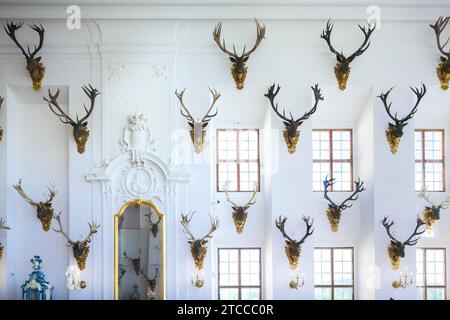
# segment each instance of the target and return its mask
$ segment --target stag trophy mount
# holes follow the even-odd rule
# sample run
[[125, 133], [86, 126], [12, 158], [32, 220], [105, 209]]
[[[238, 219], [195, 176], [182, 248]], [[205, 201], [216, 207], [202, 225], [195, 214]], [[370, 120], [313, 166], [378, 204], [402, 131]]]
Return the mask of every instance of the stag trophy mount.
[[[145, 215], [143, 216], [147, 217], [150, 224], [151, 225], [150, 230], [154, 238], [156, 238], [158, 234], [159, 230], [159, 226], [161, 221], [161, 217], [157, 214], [154, 213], [153, 209], [151, 209], [150, 213], [143, 214]], [[155, 214], [158, 220], [156, 222], [152, 220], [152, 216]]]
[[87, 236], [83, 240], [79, 241], [73, 241], [69, 236], [63, 229], [61, 221], [60, 214], [53, 216], [58, 225], [58, 230], [52, 226], [53, 230], [58, 233], [61, 233], [67, 241], [67, 246], [72, 248], [73, 255], [77, 262], [77, 264], [80, 270], [84, 270], [86, 267], [86, 263], [89, 253], [90, 249], [89, 244], [91, 241], [94, 234], [98, 232], [100, 225], [94, 222], [88, 223], [89, 227], [89, 232]]
[[450, 74], [450, 48], [446, 49], [445, 48], [449, 41], [448, 39], [444, 44], [441, 44], [441, 33], [446, 27], [450, 19], [450, 16], [445, 18], [440, 16], [433, 26], [431, 23], [430, 26], [435, 32], [438, 49], [441, 55], [440, 60], [441, 61], [438, 65], [436, 69], [437, 75], [441, 85], [441, 89], [446, 90], [449, 88]]
[[281, 215], [275, 222], [276, 226], [280, 231], [282, 235], [285, 239], [285, 252], [287, 257], [289, 261], [290, 268], [293, 270], [297, 269], [300, 256], [301, 255], [302, 245], [308, 237], [312, 235], [314, 231], [312, 228], [313, 224], [313, 218], [303, 216], [302, 219], [305, 223], [306, 227], [306, 231], [304, 236], [298, 241], [292, 238], [286, 233], [285, 228], [285, 224], [287, 220], [287, 217], [282, 218]]
[[[2, 127], [0, 125], [0, 142], [1, 142], [3, 138], [3, 134], [4, 132]], [[0, 111], [2, 106], [4, 100], [3, 97], [0, 96]]]
[[[6, 223], [3, 218], [0, 218], [0, 230], [11, 230], [11, 228], [6, 225]], [[0, 259], [1, 261], [4, 251], [4, 247], [0, 241]]]
[[211, 114], [211, 110], [212, 111], [215, 104], [220, 97], [220, 93], [213, 89], [209, 89], [212, 95], [213, 99], [209, 109], [201, 120], [195, 121], [194, 118], [184, 104], [183, 97], [186, 88], [180, 92], [176, 91], [175, 94], [180, 102], [181, 108], [180, 112], [182, 116], [186, 118], [190, 127], [190, 134], [193, 145], [194, 143], [195, 153], [201, 153], [203, 149], [203, 145], [205, 141], [206, 137], [206, 128], [210, 120], [217, 115], [218, 110], [216, 108], [216, 112]]
[[135, 258], [133, 258], [127, 255], [125, 251], [124, 250], [123, 257], [130, 261], [132, 265], [136, 275], [138, 275], [140, 274], [141, 266], [140, 268], [141, 260], [141, 248], [139, 251], [139, 255]]
[[388, 102], [388, 97], [393, 88], [389, 89], [387, 92], [383, 93], [378, 97], [382, 102], [389, 118], [393, 120], [393, 123], [389, 122], [387, 130], [385, 132], [387, 140], [390, 146], [391, 154], [396, 154], [397, 153], [401, 137], [403, 136], [403, 128], [407, 125], [409, 120], [411, 120], [418, 109], [419, 104], [426, 92], [426, 87], [423, 83], [421, 89], [410, 87], [410, 88], [416, 96], [417, 100], [414, 106], [410, 112], [404, 118], [399, 119], [397, 113], [394, 115], [392, 114], [391, 109], [392, 102]]
[[281, 114], [278, 109], [278, 104], [274, 100], [280, 89], [279, 84], [275, 90], [275, 84], [273, 84], [265, 95], [269, 100], [272, 108], [277, 115], [281, 118], [285, 126], [285, 130], [283, 132], [283, 136], [287, 145], [289, 154], [294, 154], [296, 151], [296, 147], [300, 136], [300, 132], [299, 128], [303, 122], [316, 112], [319, 101], [325, 99], [321, 94], [321, 90], [316, 83], [315, 87], [310, 87], [313, 91], [315, 99], [314, 105], [309, 111], [304, 113], [305, 114], [296, 120], [290, 111], [290, 118], [287, 117], [284, 109]]
[[239, 205], [231, 200], [228, 191], [230, 183], [229, 181], [225, 183], [224, 188], [226, 196], [228, 202], [231, 206], [233, 211], [232, 213], [232, 217], [238, 234], [242, 234], [248, 215], [248, 209], [256, 203], [257, 186], [255, 182], [253, 192], [249, 200], [243, 205]]
[[366, 190], [363, 185], [364, 185], [364, 181], [359, 178], [354, 183], [355, 187], [353, 193], [341, 203], [337, 204], [329, 197], [328, 193], [334, 184], [336, 179], [328, 179], [328, 175], [323, 182], [324, 188], [324, 197], [328, 202], [327, 217], [330, 223], [331, 231], [336, 232], [338, 231], [340, 221], [342, 213], [345, 209], [349, 208], [354, 204], [349, 204], [349, 202], [355, 202], [358, 198], [360, 193]]
[[265, 37], [265, 25], [261, 26], [257, 20], [255, 19], [257, 31], [256, 40], [254, 45], [252, 49], [246, 52], [246, 46], [244, 46], [242, 54], [239, 56], [236, 51], [234, 44], [233, 47], [233, 52], [229, 51], [226, 47], [225, 40], [221, 40], [221, 36], [222, 22], [219, 22], [214, 29], [213, 34], [213, 38], [216, 43], [220, 49], [222, 51], [229, 56], [230, 61], [232, 62], [231, 73], [235, 82], [237, 90], [240, 90], [244, 88], [244, 84], [247, 74], [248, 69], [246, 63], [251, 55], [257, 48]]
[[367, 23], [367, 26], [362, 26], [358, 24], [358, 26], [364, 34], [364, 40], [362, 44], [354, 53], [347, 57], [343, 53], [343, 51], [339, 52], [339, 51], [335, 49], [331, 43], [331, 34], [333, 29], [333, 25], [329, 19], [325, 28], [322, 33], [320, 37], [326, 41], [329, 49], [336, 57], [337, 62], [334, 68], [334, 70], [338, 83], [340, 90], [345, 90], [350, 73], [351, 68], [350, 67], [351, 62], [357, 57], [363, 54], [367, 50], [370, 45], [370, 38], [373, 32], [376, 28], [376, 23]]
[[149, 278], [145, 272], [141, 269], [140, 272], [141, 274], [147, 282], [149, 291], [150, 291], [150, 294], [153, 295], [155, 294], [155, 290], [157, 285], [157, 281], [159, 272], [159, 269], [155, 267], [155, 276], [154, 274], [153, 278]]
[[440, 214], [442, 209], [448, 209], [450, 205], [450, 196], [445, 199], [445, 200], [438, 204], [432, 201], [429, 194], [428, 194], [425, 189], [419, 193], [419, 197], [423, 198], [427, 202], [432, 206], [426, 206], [422, 214], [422, 219], [426, 226], [427, 231], [430, 232], [432, 231], [436, 223], [440, 218]]
[[37, 216], [41, 223], [42, 227], [45, 232], [49, 231], [54, 214], [54, 210], [52, 206], [52, 202], [57, 193], [57, 192], [54, 186], [47, 186], [49, 192], [48, 199], [45, 201], [36, 202], [27, 195], [22, 188], [22, 181], [23, 180], [19, 179], [18, 183], [12, 187], [21, 195], [24, 200], [32, 206], [36, 208]]
[[199, 239], [196, 239], [190, 231], [189, 228], [189, 224], [195, 211], [187, 215], [181, 214], [181, 223], [184, 232], [187, 238], [189, 244], [191, 248], [191, 254], [195, 264], [197, 271], [202, 270], [203, 266], [204, 259], [207, 253], [207, 246], [208, 240], [212, 238], [212, 234], [216, 231], [219, 226], [219, 218], [210, 216], [210, 223], [211, 221], [210, 231], [206, 235]]
[[387, 217], [384, 217], [381, 223], [385, 228], [388, 235], [390, 239], [390, 244], [388, 248], [388, 255], [391, 261], [391, 265], [393, 270], [397, 270], [399, 267], [401, 258], [405, 257], [405, 246], [415, 246], [420, 239], [420, 235], [424, 233], [426, 229], [419, 232], [419, 228], [425, 224], [419, 217], [417, 217], [416, 226], [412, 234], [406, 241], [402, 242], [396, 239], [392, 232], [391, 234], [390, 229], [394, 223], [393, 221], [389, 222]]
[[38, 46], [35, 45], [33, 52], [28, 45], [26, 51], [19, 42], [16, 37], [16, 31], [20, 29], [23, 25], [23, 22], [16, 23], [10, 22], [4, 28], [6, 32], [13, 41], [17, 46], [25, 57], [27, 66], [26, 67], [31, 77], [34, 90], [36, 91], [40, 90], [45, 74], [45, 67], [41, 60], [41, 57], [36, 57], [37, 53], [43, 48], [45, 30], [42, 25], [38, 25], [34, 24], [28, 26], [33, 30], [38, 33], [39, 37], [39, 42]]
[[50, 109], [59, 119], [63, 124], [70, 124], [73, 128], [73, 136], [77, 146], [78, 153], [82, 154], [85, 152], [86, 144], [88, 140], [90, 133], [87, 126], [88, 124], [87, 120], [94, 110], [95, 100], [100, 93], [97, 89], [90, 86], [82, 86], [83, 90], [90, 100], [90, 105], [89, 109], [83, 104], [86, 114], [83, 118], [79, 119], [78, 114], [75, 121], [70, 117], [69, 117], [58, 104], [57, 99], [60, 93], [60, 89], [57, 90], [56, 94], [52, 95], [50, 89], [48, 91], [48, 98], [44, 97], [44, 101], [48, 103]]

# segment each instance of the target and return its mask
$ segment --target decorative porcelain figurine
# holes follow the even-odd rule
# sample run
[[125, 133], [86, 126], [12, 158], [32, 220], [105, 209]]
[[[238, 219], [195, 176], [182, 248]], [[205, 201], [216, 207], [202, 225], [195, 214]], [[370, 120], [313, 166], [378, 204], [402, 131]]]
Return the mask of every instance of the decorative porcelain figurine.
[[81, 280], [81, 271], [77, 265], [71, 265], [67, 268], [66, 272], [66, 276], [67, 280], [66, 284], [68, 289], [74, 290], [75, 289], [84, 289], [86, 286], [86, 282]]
[[29, 274], [29, 279], [21, 286], [22, 290], [22, 300], [52, 300], [52, 293], [54, 288], [50, 283], [45, 280], [45, 274], [40, 271], [41, 267], [42, 259], [37, 255], [32, 259], [30, 260], [33, 265], [33, 269], [34, 271]]

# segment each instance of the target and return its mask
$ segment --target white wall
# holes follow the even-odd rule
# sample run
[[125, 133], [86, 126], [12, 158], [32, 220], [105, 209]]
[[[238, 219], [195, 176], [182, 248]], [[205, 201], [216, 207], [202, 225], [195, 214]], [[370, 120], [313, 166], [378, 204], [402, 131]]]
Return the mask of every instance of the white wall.
[[[11, 186], [21, 176], [29, 193], [41, 198], [47, 183], [54, 181], [60, 191], [55, 201], [56, 210], [62, 210], [64, 221], [72, 236], [81, 238], [87, 231], [87, 219], [102, 219], [101, 187], [85, 182], [85, 175], [105, 160], [109, 160], [120, 152], [117, 144], [130, 112], [145, 113], [163, 159], [179, 160], [175, 151], [184, 151], [182, 159], [192, 177], [185, 191], [175, 195], [178, 211], [165, 213], [173, 219], [172, 234], [167, 234], [177, 266], [171, 266], [169, 298], [208, 299], [217, 297], [217, 248], [255, 246], [263, 248], [263, 296], [269, 299], [310, 299], [314, 298], [313, 277], [313, 247], [339, 245], [355, 247], [356, 299], [415, 298], [415, 289], [393, 290], [390, 284], [398, 275], [391, 270], [387, 254], [388, 238], [379, 220], [388, 213], [396, 222], [396, 234], [403, 239], [414, 227], [415, 217], [422, 209], [414, 191], [413, 129], [420, 126], [450, 128], [450, 117], [431, 118], [426, 116], [449, 110], [449, 94], [439, 90], [435, 69], [438, 59], [434, 35], [428, 25], [441, 15], [450, 15], [450, 8], [381, 7], [381, 28], [374, 32], [370, 48], [353, 62], [347, 91], [339, 92], [333, 70], [335, 60], [319, 36], [329, 16], [334, 17], [333, 44], [346, 53], [355, 49], [363, 38], [357, 25], [366, 19], [366, 7], [255, 7], [244, 11], [239, 6], [221, 7], [143, 7], [139, 11], [107, 7], [81, 8], [84, 17], [81, 30], [67, 30], [65, 23], [65, 7], [36, 8], [28, 11], [28, 17], [42, 22], [46, 29], [46, 40], [42, 54], [47, 70], [42, 92], [33, 94], [24, 60], [5, 33], [0, 36], [0, 94], [6, 98], [0, 117], [5, 136], [0, 146], [0, 214], [13, 229], [1, 238], [7, 252], [0, 264], [0, 298], [18, 299], [18, 289], [30, 271], [29, 259], [35, 254], [43, 256], [46, 275], [56, 288], [55, 299], [103, 299], [110, 279], [102, 275], [104, 260], [113, 253], [104, 251], [113, 234], [100, 232], [94, 238], [84, 277], [89, 286], [82, 291], [70, 292], [65, 288], [64, 271], [73, 258], [59, 235], [41, 230], [29, 207], [24, 204]], [[262, 172], [262, 188], [255, 205], [250, 210], [244, 233], [238, 237], [232, 222], [230, 208], [223, 196], [215, 191], [215, 129], [236, 128], [260, 128]], [[312, 192], [312, 128], [354, 128], [355, 174], [365, 180], [367, 189], [355, 205], [343, 213], [339, 233], [332, 233], [325, 215], [326, 203], [320, 194]], [[82, 104], [86, 99], [79, 87], [90, 82], [102, 91], [89, 124], [91, 134], [86, 153], [82, 156], [77, 153], [69, 128], [60, 123], [41, 101], [47, 87], [64, 89], [70, 114], [82, 113]], [[394, 85], [398, 88], [391, 94], [395, 109], [402, 113], [411, 107], [413, 98], [407, 86], [427, 83], [429, 92], [414, 120], [407, 127], [397, 156], [390, 154], [384, 133], [388, 119], [376, 95]], [[301, 135], [295, 155], [288, 154], [282, 135], [283, 124], [272, 111], [264, 94], [274, 81], [282, 87], [277, 99], [281, 105], [300, 115], [312, 106], [311, 85], [318, 83], [326, 99], [319, 104], [318, 112], [301, 126]], [[197, 210], [192, 222], [192, 233], [200, 235], [208, 231], [208, 213], [219, 216], [222, 224], [210, 244], [205, 264], [206, 285], [198, 290], [189, 284], [194, 269], [188, 246], [178, 225], [181, 210]], [[235, 43], [238, 50], [253, 43], [255, 35], [254, 16], [267, 26], [266, 38], [249, 60], [245, 90], [237, 92], [230, 74], [230, 62], [212, 40], [211, 32], [218, 21], [223, 20], [223, 36], [229, 45]], [[186, 87], [185, 101], [193, 114], [200, 116], [210, 104], [208, 85], [223, 93], [218, 103], [219, 113], [211, 122], [203, 155], [194, 155], [174, 91]], [[287, 230], [299, 238], [304, 232], [302, 214], [314, 217], [316, 233], [305, 242], [300, 260], [300, 272], [306, 273], [306, 285], [298, 291], [289, 289], [290, 273], [283, 240], [273, 221], [280, 215], [288, 216]], [[444, 212], [435, 239], [427, 239], [419, 244], [449, 247], [449, 215]], [[2, 23], [12, 18], [22, 18], [25, 12], [14, 6], [0, 8]], [[23, 43], [35, 41], [36, 36], [25, 27], [17, 34]], [[402, 265], [414, 270], [414, 250], [409, 247]], [[365, 280], [373, 276], [368, 270], [378, 270], [380, 278], [376, 290]], [[346, 194], [331, 194], [338, 200]], [[235, 195], [245, 200], [249, 194]]]

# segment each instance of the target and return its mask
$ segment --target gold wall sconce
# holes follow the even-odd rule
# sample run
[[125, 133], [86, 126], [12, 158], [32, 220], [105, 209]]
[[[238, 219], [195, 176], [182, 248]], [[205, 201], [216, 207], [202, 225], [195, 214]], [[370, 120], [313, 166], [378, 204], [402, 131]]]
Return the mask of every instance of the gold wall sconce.
[[302, 272], [301, 276], [297, 273], [292, 273], [291, 276], [291, 280], [289, 284], [289, 286], [291, 289], [295, 289], [297, 290], [305, 285], [305, 274], [303, 273]]
[[204, 279], [204, 274], [202, 273], [197, 272], [195, 276], [195, 278], [192, 274], [192, 278], [191, 282], [194, 287], [198, 288], [202, 288], [204, 284], [205, 280]]
[[412, 272], [409, 272], [408, 274], [408, 269], [409, 268], [405, 267], [404, 272], [399, 272], [399, 279], [392, 282], [392, 287], [396, 289], [401, 288], [405, 289], [406, 288], [414, 284], [413, 280], [413, 276]]

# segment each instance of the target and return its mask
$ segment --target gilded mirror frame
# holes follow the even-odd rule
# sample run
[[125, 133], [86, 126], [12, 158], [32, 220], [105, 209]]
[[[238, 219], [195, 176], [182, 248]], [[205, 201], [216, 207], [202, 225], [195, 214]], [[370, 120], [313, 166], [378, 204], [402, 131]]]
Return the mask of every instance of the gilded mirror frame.
[[126, 211], [129, 207], [138, 206], [138, 207], [145, 206], [151, 207], [157, 214], [160, 219], [161, 217], [162, 237], [162, 248], [161, 252], [162, 266], [161, 278], [162, 290], [162, 296], [164, 301], [166, 299], [165, 276], [165, 216], [153, 202], [145, 200], [139, 199], [135, 199], [124, 204], [119, 211], [114, 217], [114, 300], [119, 300], [119, 219]]

